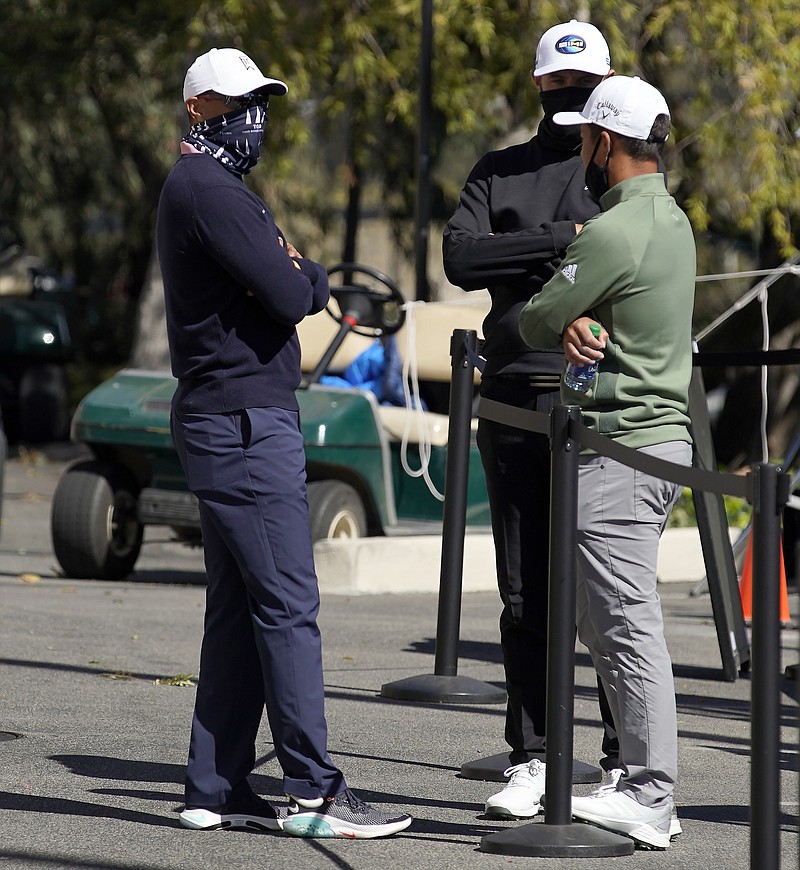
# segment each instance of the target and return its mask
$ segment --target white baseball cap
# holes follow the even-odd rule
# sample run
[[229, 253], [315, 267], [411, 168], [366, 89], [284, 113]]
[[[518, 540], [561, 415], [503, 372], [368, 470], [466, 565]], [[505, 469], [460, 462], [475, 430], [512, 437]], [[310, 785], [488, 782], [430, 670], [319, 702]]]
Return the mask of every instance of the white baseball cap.
[[264, 76], [251, 58], [238, 49], [230, 48], [214, 48], [197, 58], [188, 69], [184, 80], [183, 95], [184, 101], [209, 91], [213, 91], [224, 96], [239, 96], [265, 88], [270, 94], [285, 95], [288, 91], [287, 85], [282, 81]]
[[607, 42], [597, 27], [591, 24], [572, 19], [567, 23], [557, 25], [547, 30], [541, 38], [537, 46], [534, 75], [539, 76], [564, 70], [576, 70], [597, 75], [607, 75], [610, 70], [610, 54]]
[[654, 87], [638, 77], [615, 76], [602, 80], [592, 92], [581, 112], [562, 112], [554, 114], [553, 121], [558, 125], [595, 124], [605, 129], [633, 139], [648, 140], [655, 120], [661, 114], [670, 115], [669, 108], [662, 94]]

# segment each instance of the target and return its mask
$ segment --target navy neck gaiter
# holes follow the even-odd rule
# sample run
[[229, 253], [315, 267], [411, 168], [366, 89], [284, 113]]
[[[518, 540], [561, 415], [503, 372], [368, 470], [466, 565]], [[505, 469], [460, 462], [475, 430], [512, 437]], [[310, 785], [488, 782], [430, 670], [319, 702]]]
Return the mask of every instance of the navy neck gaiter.
[[201, 152], [209, 154], [221, 163], [224, 167], [237, 176], [245, 175], [252, 170], [258, 161], [260, 154], [260, 148], [267, 119], [266, 111], [261, 105], [236, 110], [192, 126], [189, 132], [183, 140]]

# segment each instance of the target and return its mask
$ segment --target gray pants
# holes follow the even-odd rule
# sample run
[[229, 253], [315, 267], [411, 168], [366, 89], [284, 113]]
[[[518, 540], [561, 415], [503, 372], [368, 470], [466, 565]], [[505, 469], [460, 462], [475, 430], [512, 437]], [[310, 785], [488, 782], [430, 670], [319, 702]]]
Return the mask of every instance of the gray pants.
[[[677, 719], [671, 662], [665, 639], [656, 578], [656, 567], [659, 539], [681, 488], [601, 456], [581, 457], [579, 482], [577, 616], [579, 637], [589, 650], [608, 697], [620, 742], [620, 762], [625, 771], [618, 788], [645, 806], [660, 807], [671, 802], [677, 776]], [[641, 451], [669, 461], [687, 465], [691, 463], [691, 446], [683, 442], [669, 442], [645, 448]]]

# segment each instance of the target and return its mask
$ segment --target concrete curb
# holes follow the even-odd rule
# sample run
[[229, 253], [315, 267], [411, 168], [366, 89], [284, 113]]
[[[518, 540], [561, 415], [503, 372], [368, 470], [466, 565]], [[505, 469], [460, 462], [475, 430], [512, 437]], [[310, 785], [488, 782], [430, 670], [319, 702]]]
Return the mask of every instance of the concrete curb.
[[[439, 591], [442, 536], [410, 536], [393, 538], [386, 537], [318, 542], [313, 549], [321, 593], [371, 594]], [[463, 591], [483, 591], [497, 588], [493, 537], [488, 533], [467, 535], [464, 544]]]
[[[319, 542], [314, 546], [315, 559], [321, 592], [350, 595], [419, 592], [436, 592], [439, 587], [442, 539], [438, 536], [413, 536], [392, 538], [373, 538]], [[658, 579], [660, 583], [679, 582], [697, 582], [706, 575], [697, 527], [667, 529], [663, 535], [658, 560]], [[468, 534], [465, 539], [462, 587], [464, 591], [488, 591], [496, 588], [495, 556], [492, 535], [488, 533]], [[732, 530], [733, 539], [738, 535], [738, 530]]]

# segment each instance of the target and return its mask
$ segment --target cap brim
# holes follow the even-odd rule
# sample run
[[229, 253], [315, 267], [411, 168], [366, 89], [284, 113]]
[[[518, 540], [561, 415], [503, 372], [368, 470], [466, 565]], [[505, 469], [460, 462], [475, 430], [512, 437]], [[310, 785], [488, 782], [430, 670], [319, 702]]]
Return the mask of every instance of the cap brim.
[[567, 59], [544, 65], [533, 70], [533, 75], [537, 77], [548, 74], [557, 72], [572, 71], [582, 72], [594, 75], [607, 76], [610, 70], [610, 65], [604, 65], [600, 66], [589, 63], [583, 63], [573, 59], [576, 56], [565, 56]]
[[559, 125], [570, 126], [592, 123], [579, 112], [558, 112], [553, 117], [553, 122]]
[[288, 87], [283, 81], [272, 79], [267, 79], [268, 83], [258, 90], [264, 90], [273, 95], [280, 96], [286, 95], [288, 92]]
[[231, 93], [225, 95], [233, 97], [240, 96], [245, 93], [256, 92], [265, 92], [271, 95], [282, 96], [288, 94], [288, 86], [282, 81], [270, 78], [263, 77], [261, 84], [250, 83], [243, 91], [238, 87], [239, 93]]

